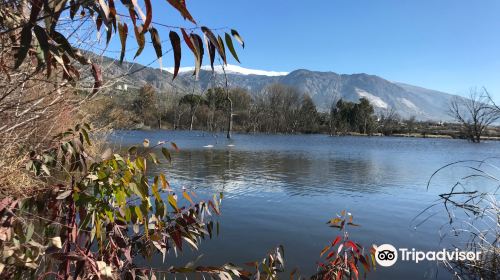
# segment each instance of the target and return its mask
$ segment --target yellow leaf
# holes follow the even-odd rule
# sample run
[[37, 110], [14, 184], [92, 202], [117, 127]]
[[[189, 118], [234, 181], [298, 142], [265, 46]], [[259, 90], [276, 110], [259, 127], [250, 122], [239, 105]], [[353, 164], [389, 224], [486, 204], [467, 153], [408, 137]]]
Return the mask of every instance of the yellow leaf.
[[183, 193], [183, 197], [187, 200], [192, 204], [194, 204], [193, 200], [191, 198], [187, 192], [185, 190]]
[[169, 194], [168, 197], [168, 201], [170, 205], [174, 208], [174, 210], [178, 211], [177, 201], [176, 200], [172, 194]]
[[335, 218], [330, 220], [330, 224], [334, 224], [334, 225], [340, 222], [341, 222], [341, 218]]
[[169, 191], [173, 191], [172, 190], [170, 187], [169, 183], [166, 179], [165, 175], [162, 173], [160, 174], [160, 178], [162, 185], [162, 189], [165, 189]]
[[328, 246], [324, 247], [320, 254], [320, 257], [330, 249], [330, 248], [329, 244]]

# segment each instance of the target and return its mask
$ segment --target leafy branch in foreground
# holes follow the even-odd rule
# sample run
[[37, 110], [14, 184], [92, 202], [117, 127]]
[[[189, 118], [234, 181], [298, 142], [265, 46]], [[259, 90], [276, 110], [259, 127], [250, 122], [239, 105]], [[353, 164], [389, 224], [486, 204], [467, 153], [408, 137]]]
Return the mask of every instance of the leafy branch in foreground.
[[[147, 162], [160, 163], [153, 149], [160, 146], [165, 159], [170, 160], [170, 152], [162, 141], [157, 146], [149, 147], [149, 141], [145, 141], [142, 147], [131, 147], [125, 157], [118, 154], [105, 153], [102, 160], [93, 160], [85, 153], [85, 146], [91, 143], [88, 135], [89, 125], [82, 125], [56, 136], [52, 148], [39, 152], [31, 152], [27, 164], [27, 169], [53, 183], [53, 189], [22, 201], [7, 197], [0, 202], [0, 248], [3, 253], [0, 263], [0, 272], [3, 277], [44, 278], [53, 275], [66, 279], [70, 276], [77, 279], [133, 277], [156, 271], [152, 268], [137, 268], [134, 260], [140, 257], [147, 258], [159, 253], [164, 257], [172, 250], [176, 253], [188, 246], [197, 249], [202, 239], [212, 237], [215, 223], [206, 219], [214, 213], [219, 215], [222, 194], [207, 201], [194, 202], [187, 190], [182, 192], [183, 202], [170, 187], [165, 175], [159, 173], [151, 182], [147, 176]], [[228, 266], [216, 267], [192, 267], [170, 268], [162, 273], [171, 274], [193, 272], [212, 274], [226, 273]], [[174, 142], [170, 144], [174, 150], [178, 149]]]
[[364, 276], [366, 279], [366, 274], [372, 270], [375, 270], [375, 247], [366, 250], [358, 243], [351, 240], [347, 230], [348, 226], [356, 227], [358, 225], [354, 223], [352, 214], [344, 210], [339, 215], [328, 222], [330, 227], [337, 228], [342, 232], [342, 235], [338, 235], [334, 240], [321, 251], [320, 256], [324, 256], [324, 260], [318, 264], [318, 272], [312, 279], [359, 279], [360, 269], [361, 265], [364, 269]]
[[[200, 35], [204, 36], [212, 68], [217, 53], [225, 64], [227, 64], [226, 47], [238, 63], [239, 61], [232, 39], [236, 39], [244, 48], [243, 39], [236, 30], [231, 29], [230, 33], [224, 32], [225, 41], [211, 29], [205, 26], [198, 27], [197, 23], [188, 10], [185, 1], [173, 0], [166, 1], [185, 18], [196, 26], [188, 29], [181, 27], [170, 26], [153, 21], [153, 5], [151, 0], [144, 0], [146, 12], [144, 12], [137, 1], [121, 1], [122, 7], [129, 14], [120, 14], [120, 10], [115, 4], [114, 0], [100, 0], [48, 1], [38, 0], [22, 1], [18, 0], [2, 5], [0, 12], [0, 25], [1, 35], [8, 35], [12, 46], [11, 59], [13, 65], [6, 67], [2, 63], [0, 69], [12, 68], [12, 70], [18, 69], [25, 62], [27, 57], [33, 57], [37, 60], [36, 72], [45, 69], [48, 77], [52, 75], [52, 70], [60, 66], [63, 70], [63, 79], [73, 84], [80, 78], [80, 72], [74, 64], [78, 62], [82, 65], [91, 65], [92, 75], [95, 81], [94, 86], [94, 93], [102, 86], [103, 80], [100, 66], [90, 60], [75, 47], [71, 35], [80, 29], [81, 24], [76, 30], [72, 30], [66, 34], [61, 33], [60, 26], [70, 22], [80, 21], [82, 25], [89, 19], [95, 21], [94, 29], [96, 33], [106, 31], [106, 48], [113, 36], [118, 31], [121, 45], [120, 62], [124, 59], [129, 31], [127, 20], [132, 24], [138, 48], [135, 54], [134, 59], [142, 53], [146, 43], [145, 34], [149, 32], [154, 49], [161, 68], [161, 60], [164, 53], [162, 49], [162, 41], [156, 27], [166, 27], [170, 29], [169, 37], [174, 55], [174, 80], [177, 75], [180, 67], [181, 57], [181, 38], [177, 32], [171, 29], [177, 29], [181, 31], [183, 39], [195, 58], [195, 70], [194, 75], [198, 76], [204, 55], [204, 44], [201, 36], [194, 31], [199, 30]], [[69, 19], [61, 19], [61, 16], [69, 16]], [[75, 18], [78, 13], [80, 17]]]
[[[175, 255], [189, 247], [193, 250], [198, 250], [201, 241], [219, 233], [219, 225], [208, 217], [221, 214], [222, 193], [208, 200], [193, 201], [194, 193], [184, 190], [179, 194], [173, 190], [164, 174], [148, 174], [148, 165], [162, 162], [156, 154], [159, 150], [165, 160], [172, 161], [171, 152], [180, 150], [174, 142], [163, 142], [153, 145], [146, 138], [141, 147], [134, 146], [128, 149], [126, 155], [112, 154], [109, 149], [99, 158], [90, 158], [85, 149], [92, 144], [89, 125], [83, 124], [57, 135], [49, 149], [30, 152], [26, 160], [26, 168], [53, 188], [49, 191], [45, 191], [23, 200], [7, 197], [0, 201], [0, 274], [2, 278], [44, 279], [48, 278], [67, 279], [148, 279], [173, 275], [196, 275], [218, 279], [276, 279], [285, 271], [284, 248], [280, 246], [272, 250], [260, 261], [246, 263], [255, 271], [250, 271], [229, 263], [218, 266], [196, 266], [194, 261], [183, 266], [153, 267], [139, 266], [140, 260], [148, 260], [154, 256], [163, 256], [163, 263], [170, 252]], [[327, 254], [313, 279], [354, 279], [359, 277], [360, 262], [366, 272], [371, 270], [370, 257], [372, 251], [365, 253], [361, 245], [350, 240], [346, 227], [354, 225], [352, 215], [343, 211], [341, 215], [329, 222], [331, 227], [339, 228], [344, 233], [324, 249], [321, 255]], [[295, 278], [296, 270], [289, 277]]]
[[149, 140], [145, 139], [141, 147], [134, 146], [129, 148], [126, 155], [112, 154], [109, 149], [98, 159], [89, 157], [85, 148], [92, 144], [89, 134], [92, 130], [88, 124], [74, 126], [75, 127], [55, 137], [51, 148], [40, 151], [31, 151], [26, 161], [27, 169], [42, 180], [52, 185], [52, 189], [23, 200], [6, 197], [0, 201], [0, 276], [4, 278], [43, 279], [47, 278], [68, 279], [150, 279], [180, 274], [185, 275], [196, 274], [221, 279], [230, 279], [234, 277], [242, 279], [276, 279], [278, 273], [284, 271], [284, 252], [281, 246], [272, 251], [261, 261], [250, 263], [256, 272], [251, 272], [229, 263], [219, 266], [195, 266], [195, 262], [190, 262], [183, 266], [162, 268], [137, 266], [139, 259], [147, 260], [156, 255], [163, 255], [163, 262], [171, 251], [176, 255], [187, 247], [197, 251], [202, 240], [219, 234], [219, 224], [209, 219], [213, 215], [221, 215], [222, 192], [208, 200], [194, 201], [195, 194], [186, 190], [176, 195], [163, 172], [155, 176], [148, 175], [148, 163], [159, 164], [160, 160], [155, 151], [160, 150], [163, 158], [170, 162], [172, 158], [171, 151], [180, 151], [175, 142], [161, 142], [152, 146]]
[[[0, 195], [28, 196], [32, 190], [46, 187], [29, 176], [20, 180], [22, 173], [21, 158], [30, 150], [41, 147], [46, 148], [51, 135], [64, 131], [80, 122], [89, 122], [89, 114], [82, 110], [82, 105], [95, 98], [98, 93], [111, 92], [129, 76], [143, 70], [168, 53], [173, 57], [172, 63], [177, 72], [182, 60], [192, 53], [198, 66], [202, 65], [203, 53], [213, 62], [222, 55], [215, 49], [233, 53], [230, 48], [235, 46], [228, 41], [236, 39], [243, 47], [243, 41], [238, 32], [229, 28], [202, 28], [187, 9], [192, 2], [182, 0], [162, 1], [140, 0], [8, 0], [0, 3], [0, 120], [0, 153], [5, 156], [0, 159]], [[132, 68], [122, 67], [125, 71], [118, 73], [109, 70], [110, 65], [103, 61], [103, 55], [119, 55], [121, 61], [138, 57], [151, 45], [156, 54], [148, 65]], [[178, 26], [168, 25], [168, 22], [159, 22], [157, 16], [170, 9], [180, 14], [186, 21]], [[204, 34], [211, 34], [217, 39], [218, 49], [213, 44], [213, 40], [203, 42]], [[226, 38], [225, 44], [217, 38]], [[200, 66], [196, 68], [195, 75], [199, 73]], [[215, 52], [204, 51], [210, 47]], [[169, 80], [170, 74], [165, 74], [165, 78]], [[116, 47], [110, 43], [116, 40]]]

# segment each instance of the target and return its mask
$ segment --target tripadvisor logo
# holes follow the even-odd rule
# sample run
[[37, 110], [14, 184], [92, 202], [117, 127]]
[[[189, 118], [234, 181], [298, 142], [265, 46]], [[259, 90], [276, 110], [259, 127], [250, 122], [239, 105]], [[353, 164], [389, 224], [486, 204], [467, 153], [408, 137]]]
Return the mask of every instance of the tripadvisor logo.
[[422, 261], [479, 261], [481, 252], [463, 251], [459, 251], [459, 249], [451, 250], [443, 249], [439, 251], [419, 251], [414, 248], [413, 249], [401, 248], [398, 251], [392, 244], [384, 244], [376, 247], [375, 257], [376, 261], [380, 266], [387, 267], [393, 266], [398, 260], [398, 256], [401, 261], [408, 261], [418, 263]]
[[398, 258], [398, 253], [395, 247], [389, 244], [384, 244], [377, 247], [375, 255], [376, 262], [380, 265], [385, 267], [389, 267], [395, 264]]

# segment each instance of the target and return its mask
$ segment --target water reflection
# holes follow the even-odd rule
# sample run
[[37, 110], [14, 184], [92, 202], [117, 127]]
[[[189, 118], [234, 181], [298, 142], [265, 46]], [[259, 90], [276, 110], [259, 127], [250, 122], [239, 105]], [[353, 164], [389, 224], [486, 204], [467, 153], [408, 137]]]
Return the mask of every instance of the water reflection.
[[172, 165], [161, 165], [162, 170], [172, 175], [175, 180], [194, 188], [208, 188], [212, 191], [218, 191], [223, 187], [228, 195], [236, 195], [252, 193], [256, 195], [263, 192], [284, 192], [291, 196], [309, 196], [324, 195], [330, 193], [345, 193], [352, 195], [360, 192], [367, 193], [377, 192], [389, 184], [384, 180], [396, 172], [392, 166], [384, 166], [370, 159], [348, 158], [328, 158], [316, 159], [311, 156], [285, 153], [251, 152], [228, 150], [196, 150], [194, 151], [184, 151], [176, 155]]
[[[390, 243], [398, 247], [415, 248], [426, 250], [443, 248], [446, 244], [440, 243], [438, 228], [447, 221], [445, 213], [437, 215], [416, 230], [411, 227], [411, 220], [423, 209], [434, 202], [438, 194], [443, 193], [465, 173], [463, 168], [450, 168], [435, 178], [431, 189], [426, 190], [427, 180], [436, 169], [450, 162], [467, 159], [482, 159], [496, 155], [500, 144], [494, 141], [475, 146], [463, 141], [423, 139], [342, 137], [334, 138], [321, 135], [304, 136], [236, 135], [232, 141], [201, 132], [138, 132], [119, 134], [114, 137], [128, 140], [122, 144], [141, 143], [145, 137], [153, 142], [175, 139], [182, 152], [173, 154], [173, 164], [164, 164], [158, 167], [166, 173], [172, 185], [176, 188], [184, 187], [196, 189], [200, 197], [224, 190], [223, 214], [220, 218], [222, 229], [220, 238], [203, 243], [199, 251], [206, 255], [201, 264], [220, 264], [228, 261], [243, 263], [261, 258], [266, 251], [278, 244], [285, 245], [289, 268], [299, 267], [304, 275], [313, 274], [320, 250], [338, 233], [325, 226], [325, 222], [337, 212], [349, 208], [362, 226], [351, 234], [364, 245]], [[402, 263], [391, 269], [378, 269], [376, 274], [370, 275], [370, 279], [434, 279], [435, 263], [414, 264]], [[170, 260], [170, 264], [189, 260], [192, 254], [186, 253], [182, 260]], [[450, 279], [449, 275], [440, 272], [437, 279]], [[202, 148], [208, 144], [213, 145], [212, 149]], [[160, 259], [153, 261], [157, 265], [161, 265]]]

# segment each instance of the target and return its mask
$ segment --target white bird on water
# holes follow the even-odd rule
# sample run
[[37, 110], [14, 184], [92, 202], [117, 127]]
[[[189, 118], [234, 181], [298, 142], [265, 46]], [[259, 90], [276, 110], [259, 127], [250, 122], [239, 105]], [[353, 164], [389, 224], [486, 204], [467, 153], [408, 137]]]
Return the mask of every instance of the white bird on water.
[[215, 146], [211, 145], [207, 145], [202, 147], [206, 148], [212, 148]]

